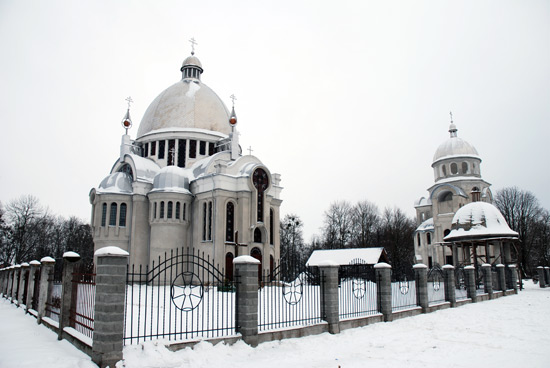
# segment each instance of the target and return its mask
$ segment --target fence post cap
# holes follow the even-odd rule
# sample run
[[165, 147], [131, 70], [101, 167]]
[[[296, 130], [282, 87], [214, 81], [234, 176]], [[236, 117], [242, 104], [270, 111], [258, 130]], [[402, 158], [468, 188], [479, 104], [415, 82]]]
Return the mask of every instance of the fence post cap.
[[413, 265], [413, 269], [427, 269], [428, 267], [428, 266], [422, 263], [417, 264]]
[[390, 268], [391, 270], [391, 265], [388, 265], [390, 264], [383, 262], [381, 262], [374, 265], [375, 270], [376, 269], [383, 269]]
[[40, 261], [42, 263], [55, 263], [55, 259], [51, 258], [53, 257], [45, 256], [47, 257], [43, 257]]
[[235, 258], [234, 257], [233, 263], [236, 264], [257, 264], [257, 265], [261, 264], [261, 262], [255, 258], [251, 256], [247, 255], [242, 255], [244, 256], [239, 256]]
[[550, 267], [548, 266], [546, 266], [545, 269], [550, 269]]
[[508, 267], [511, 268], [516, 268], [516, 265], [512, 264], [509, 264]]
[[496, 267], [501, 268], [502, 267], [506, 267], [502, 264], [497, 264]]
[[68, 251], [63, 254], [63, 259], [65, 259], [70, 262], [75, 262], [79, 260], [80, 259], [80, 255], [77, 253], [72, 251]]
[[31, 267], [32, 266], [36, 266], [42, 264], [39, 262], [40, 261], [34, 260], [30, 262]]
[[100, 248], [96, 252], [95, 250], [94, 256], [129, 256], [128, 252], [118, 247], [114, 246], [108, 246]]
[[29, 267], [29, 263], [25, 262], [21, 264], [21, 267]]
[[543, 269], [546, 267], [540, 266], [538, 266], [537, 269]]
[[21, 268], [21, 265], [17, 264], [12, 267], [16, 268]]
[[481, 267], [491, 267], [491, 265], [487, 263], [484, 263], [484, 265], [483, 263]]
[[473, 270], [476, 268], [472, 265], [467, 265], [469, 266], [465, 266], [464, 269], [467, 270]]
[[339, 264], [331, 260], [322, 260], [324, 261], [317, 262], [317, 266], [322, 267], [338, 267], [339, 265]]
[[443, 264], [442, 269], [452, 269], [456, 268], [452, 265], [448, 264], [444, 265]]

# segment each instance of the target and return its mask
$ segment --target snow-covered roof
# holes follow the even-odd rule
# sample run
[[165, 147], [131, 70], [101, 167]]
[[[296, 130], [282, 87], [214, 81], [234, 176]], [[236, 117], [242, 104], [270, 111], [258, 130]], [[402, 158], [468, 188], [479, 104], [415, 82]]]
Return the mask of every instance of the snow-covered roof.
[[474, 202], [466, 205], [459, 209], [454, 215], [451, 226], [451, 232], [443, 239], [446, 241], [453, 241], [498, 238], [518, 239], [518, 233], [510, 229], [503, 216], [500, 212], [494, 205], [484, 202]]
[[431, 205], [432, 203], [431, 199], [423, 197], [421, 197], [421, 198], [416, 201], [415, 201], [414, 205], [415, 207], [419, 207], [424, 206]]
[[150, 192], [173, 192], [190, 194], [189, 189], [189, 179], [187, 174], [188, 170], [183, 169], [176, 166], [166, 166], [155, 176], [153, 184], [153, 188]]
[[433, 218], [430, 218], [426, 220], [421, 224], [417, 227], [416, 231], [426, 232], [427, 231], [433, 231], [434, 229], [434, 223]]
[[384, 249], [383, 247], [376, 247], [372, 248], [337, 249], [329, 250], [315, 250], [309, 258], [306, 264], [308, 266], [318, 266], [322, 264], [326, 261], [332, 261], [339, 265], [348, 265], [358, 263], [374, 264], [378, 263]]
[[128, 157], [132, 160], [135, 168], [135, 172], [136, 180], [145, 182], [152, 183], [155, 176], [160, 170], [160, 166], [152, 160], [147, 158], [142, 157], [134, 154], [129, 154], [124, 158]]
[[103, 194], [103, 193], [126, 194], [130, 194], [133, 192], [132, 187], [132, 180], [128, 174], [121, 172], [116, 172], [111, 174], [104, 179], [102, 181], [99, 185], [97, 192]]

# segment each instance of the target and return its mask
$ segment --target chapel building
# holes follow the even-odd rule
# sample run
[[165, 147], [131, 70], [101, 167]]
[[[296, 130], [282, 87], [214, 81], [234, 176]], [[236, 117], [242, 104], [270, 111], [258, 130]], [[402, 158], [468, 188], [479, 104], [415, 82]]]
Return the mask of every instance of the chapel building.
[[122, 122], [127, 131], [122, 137], [120, 153], [109, 173], [89, 195], [92, 211], [91, 223], [95, 250], [107, 246], [116, 246], [130, 252], [130, 264], [150, 265], [176, 249], [188, 249], [192, 252], [199, 251], [214, 264], [224, 268], [228, 278], [232, 278], [232, 259], [240, 255], [250, 255], [260, 260], [264, 271], [270, 270], [279, 259], [279, 217], [281, 201], [280, 175], [271, 172], [257, 157], [242, 154], [236, 129], [237, 120], [234, 108], [230, 112], [218, 95], [200, 80], [204, 69], [193, 51], [181, 66], [182, 78], [159, 94], [148, 107], [140, 123], [136, 139], [132, 140], [128, 134], [131, 123], [129, 108]]

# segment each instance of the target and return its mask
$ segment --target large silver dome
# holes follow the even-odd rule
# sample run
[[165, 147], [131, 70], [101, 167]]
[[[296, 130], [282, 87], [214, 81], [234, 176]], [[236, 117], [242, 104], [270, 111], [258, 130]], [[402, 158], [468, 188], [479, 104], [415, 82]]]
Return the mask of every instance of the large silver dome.
[[446, 158], [459, 157], [469, 157], [480, 158], [478, 153], [475, 147], [463, 139], [458, 137], [456, 133], [457, 131], [455, 124], [451, 123], [449, 131], [450, 133], [450, 138], [445, 141], [438, 147], [434, 155], [433, 160], [434, 163], [438, 161]]

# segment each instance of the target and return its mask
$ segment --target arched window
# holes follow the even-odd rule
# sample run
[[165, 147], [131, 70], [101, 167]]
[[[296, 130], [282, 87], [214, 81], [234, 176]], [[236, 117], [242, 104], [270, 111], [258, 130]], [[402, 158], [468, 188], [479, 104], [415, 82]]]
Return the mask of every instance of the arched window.
[[159, 216], [162, 220], [164, 217], [165, 204], [164, 201], [161, 201], [160, 204], [160, 216]]
[[226, 280], [231, 281], [233, 281], [233, 261], [234, 257], [232, 253], [230, 252], [229, 251], [226, 255], [225, 270], [225, 276]]
[[444, 231], [444, 237], [448, 235], [449, 235], [450, 231], [451, 230], [447, 229], [445, 230]]
[[175, 218], [179, 220], [180, 218], [180, 202], [176, 202], [175, 217]]
[[254, 171], [253, 178], [253, 184], [257, 191], [257, 222], [263, 222], [264, 200], [264, 193], [266, 189], [267, 189], [269, 185], [269, 181], [267, 173], [263, 169], [259, 168]]
[[431, 243], [431, 233], [427, 232], [429, 233], [426, 233], [427, 244], [430, 245]]
[[274, 213], [273, 208], [270, 208], [270, 217], [269, 221], [270, 235], [269, 233], [270, 240], [270, 244], [273, 245], [274, 243]]
[[467, 174], [468, 170], [468, 163], [466, 162], [462, 162], [462, 174]]
[[212, 201], [207, 201], [203, 203], [203, 241], [209, 241], [211, 240], [212, 230]]
[[421, 245], [421, 238], [420, 233], [417, 233], [417, 242], [419, 248]]
[[451, 171], [452, 174], [455, 175], [458, 173], [458, 167], [456, 163], [451, 163], [450, 167]]
[[261, 230], [258, 228], [257, 227], [254, 231], [254, 242], [257, 243], [262, 243], [262, 237]]
[[444, 165], [441, 166], [443, 176], [446, 176], [447, 175], [446, 166]]
[[262, 262], [262, 254], [260, 249], [256, 247], [254, 247], [251, 251], [250, 255], [254, 258], [260, 261], [260, 263], [258, 266], [258, 280], [261, 281]]
[[185, 220], [186, 218], [186, 203], [183, 204], [182, 220]]
[[101, 226], [105, 226], [106, 224], [107, 205], [108, 204], [104, 203], [103, 202], [102, 209]]
[[234, 205], [232, 202], [228, 202], [226, 206], [226, 242], [234, 242]]
[[111, 203], [110, 207], [110, 211], [109, 226], [116, 226], [117, 205], [116, 203], [115, 203]]
[[170, 219], [172, 218], [173, 206], [173, 202], [171, 201], [169, 201], [167, 205], [167, 218]]
[[440, 202], [449, 201], [453, 200], [452, 199], [452, 192], [446, 192], [442, 194], [439, 199]]
[[126, 225], [127, 206], [126, 203], [122, 203], [120, 206], [119, 222], [119, 226], [121, 227], [125, 227]]
[[157, 202], [155, 202], [154, 205], [154, 209], [153, 218], [156, 219], [157, 217]]

